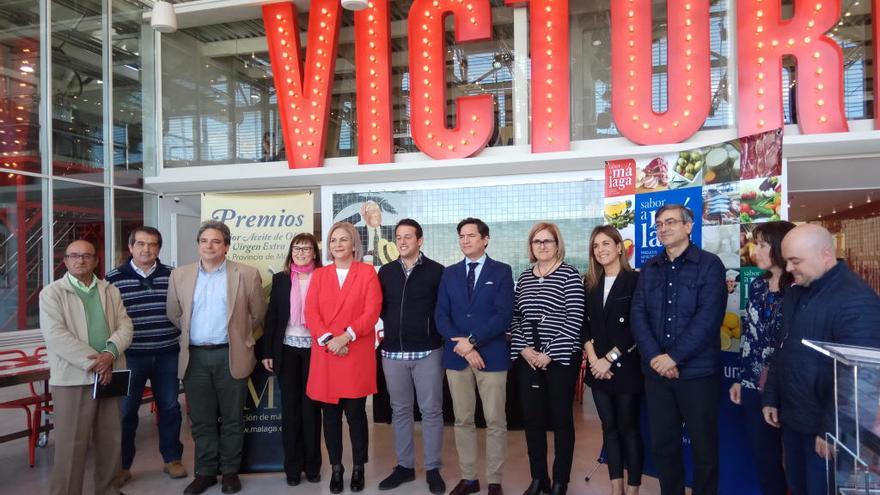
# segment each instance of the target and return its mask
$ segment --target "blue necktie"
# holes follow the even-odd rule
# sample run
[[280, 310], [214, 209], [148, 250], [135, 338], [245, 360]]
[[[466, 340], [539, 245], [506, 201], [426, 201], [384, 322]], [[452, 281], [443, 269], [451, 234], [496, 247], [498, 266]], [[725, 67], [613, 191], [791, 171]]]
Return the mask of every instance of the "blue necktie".
[[475, 273], [476, 267], [480, 264], [477, 262], [469, 262], [468, 265], [467, 283], [468, 293], [468, 298], [471, 299], [473, 295], [475, 283]]

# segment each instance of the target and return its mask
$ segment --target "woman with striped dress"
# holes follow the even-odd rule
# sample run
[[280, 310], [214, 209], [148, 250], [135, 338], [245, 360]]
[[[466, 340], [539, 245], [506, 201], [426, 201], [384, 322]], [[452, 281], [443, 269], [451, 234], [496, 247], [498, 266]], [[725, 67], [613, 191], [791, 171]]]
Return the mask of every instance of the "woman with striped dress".
[[[531, 267], [520, 274], [515, 291], [514, 309], [511, 327], [511, 357], [517, 375], [532, 481], [523, 495], [536, 495], [543, 492], [557, 495], [566, 494], [571, 469], [574, 446], [574, 432], [572, 408], [574, 389], [581, 361], [579, 339], [584, 307], [584, 291], [577, 269], [564, 262], [565, 248], [560, 229], [553, 223], [537, 223], [530, 231], [527, 245]], [[552, 477], [552, 486], [547, 464], [547, 446], [546, 427], [549, 423], [552, 427], [554, 438], [554, 459]]]

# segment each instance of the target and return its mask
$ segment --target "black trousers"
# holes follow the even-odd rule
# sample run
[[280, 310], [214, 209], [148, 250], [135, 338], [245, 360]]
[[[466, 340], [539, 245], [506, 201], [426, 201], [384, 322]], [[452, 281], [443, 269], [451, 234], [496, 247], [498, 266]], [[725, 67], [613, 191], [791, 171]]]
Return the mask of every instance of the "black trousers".
[[322, 461], [320, 448], [321, 434], [321, 404], [306, 396], [306, 390], [311, 350], [307, 348], [298, 348], [284, 345], [283, 350], [283, 360], [280, 372], [277, 376], [281, 390], [282, 414], [282, 437], [284, 456], [284, 471], [288, 477], [297, 476], [304, 471], [308, 475], [315, 475], [320, 473]]
[[682, 421], [686, 424], [692, 448], [694, 469], [693, 495], [716, 495], [718, 491], [719, 442], [718, 433], [719, 375], [690, 379], [671, 379], [646, 377], [645, 396], [649, 414], [652, 454], [658, 473], [662, 495], [685, 495], [685, 477], [682, 454]]
[[640, 487], [644, 461], [644, 448], [639, 423], [641, 408], [642, 393], [611, 393], [593, 388], [592, 394], [601, 423], [603, 435], [603, 442], [610, 478], [614, 480], [623, 478], [624, 462], [627, 468], [627, 485]]
[[580, 363], [580, 359], [573, 359], [572, 364], [565, 366], [552, 362], [545, 371], [535, 371], [521, 358], [515, 361], [519, 389], [520, 401], [526, 438], [531, 475], [533, 480], [544, 480], [549, 478], [547, 456], [547, 428], [551, 427], [554, 437], [553, 482], [558, 483], [568, 483], [571, 470], [575, 437], [572, 408], [573, 404], [574, 387], [579, 369], [575, 363]]
[[330, 465], [340, 465], [342, 461], [342, 415], [344, 411], [349, 427], [349, 431], [352, 448], [352, 459], [354, 465], [362, 465], [368, 462], [368, 425], [365, 407], [366, 403], [366, 397], [353, 399], [340, 399], [338, 404], [323, 403], [322, 407], [323, 415], [324, 437], [327, 448]]

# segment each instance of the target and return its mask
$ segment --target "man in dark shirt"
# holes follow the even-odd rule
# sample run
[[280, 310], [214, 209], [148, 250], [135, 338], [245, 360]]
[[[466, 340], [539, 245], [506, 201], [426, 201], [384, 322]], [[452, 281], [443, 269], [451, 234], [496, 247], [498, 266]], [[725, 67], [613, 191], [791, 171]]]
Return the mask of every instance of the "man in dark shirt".
[[426, 479], [430, 493], [444, 493], [446, 487], [440, 473], [442, 462], [443, 417], [442, 409], [443, 395], [442, 339], [433, 319], [439, 285], [444, 269], [443, 265], [430, 259], [420, 251], [423, 241], [423, 228], [413, 219], [401, 219], [395, 227], [395, 243], [400, 254], [398, 261], [384, 264], [378, 274], [383, 293], [383, 302], [381, 316], [384, 327], [384, 337], [380, 346], [383, 370], [392, 406], [395, 446], [397, 464], [392, 473], [379, 484], [379, 490], [395, 489], [401, 484], [415, 479], [413, 430], [414, 416], [413, 410], [414, 390], [422, 417], [422, 433], [425, 457]]
[[793, 276], [795, 285], [785, 292], [780, 346], [774, 355], [762, 397], [764, 418], [770, 425], [782, 428], [786, 480], [793, 494], [814, 495], [828, 493], [825, 464], [831, 450], [824, 438], [824, 432], [835, 432], [833, 365], [831, 359], [804, 345], [801, 339], [880, 348], [880, 298], [870, 286], [849, 270], [844, 262], [836, 260], [833, 238], [827, 230], [818, 225], [806, 224], [792, 229], [783, 240], [782, 249], [787, 269]]
[[652, 454], [657, 469], [663, 495], [683, 495], [685, 491], [685, 477], [682, 455], [682, 423], [686, 424], [692, 447], [694, 470], [693, 490], [695, 494], [706, 495], [716, 494], [718, 489], [718, 400], [720, 373], [720, 330], [726, 303], [725, 268], [717, 256], [701, 249], [689, 241], [693, 225], [693, 212], [683, 205], [668, 204], [657, 210], [655, 228], [665, 250], [644, 264], [634, 296], [631, 316], [632, 330], [641, 354], [645, 376], [645, 393], [652, 439]]

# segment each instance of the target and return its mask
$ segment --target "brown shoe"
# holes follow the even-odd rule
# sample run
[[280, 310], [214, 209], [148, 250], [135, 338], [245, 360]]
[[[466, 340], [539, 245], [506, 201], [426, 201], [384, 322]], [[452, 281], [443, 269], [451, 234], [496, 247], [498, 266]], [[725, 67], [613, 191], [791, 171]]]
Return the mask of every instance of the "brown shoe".
[[203, 493], [210, 487], [218, 483], [216, 476], [209, 476], [196, 474], [194, 479], [184, 490], [183, 494], [196, 495]]
[[222, 493], [230, 494], [239, 492], [242, 488], [241, 481], [236, 473], [231, 473], [227, 474], [222, 474]]
[[479, 480], [466, 480], [462, 479], [452, 490], [449, 495], [468, 495], [472, 493], [478, 493], [480, 490]]
[[130, 470], [126, 469], [121, 469], [114, 477], [111, 483], [113, 487], [118, 489], [125, 485], [132, 477]]
[[184, 478], [188, 476], [187, 472], [180, 460], [176, 460], [165, 464], [163, 470], [164, 473], [168, 474], [170, 478], [178, 479], [179, 478]]
[[491, 483], [488, 486], [488, 495], [503, 495], [503, 490], [501, 484], [497, 484]]

